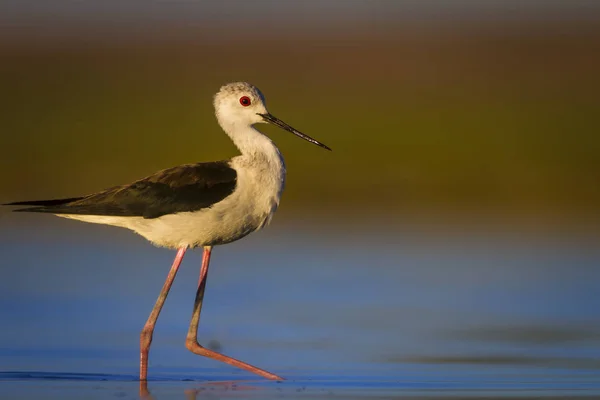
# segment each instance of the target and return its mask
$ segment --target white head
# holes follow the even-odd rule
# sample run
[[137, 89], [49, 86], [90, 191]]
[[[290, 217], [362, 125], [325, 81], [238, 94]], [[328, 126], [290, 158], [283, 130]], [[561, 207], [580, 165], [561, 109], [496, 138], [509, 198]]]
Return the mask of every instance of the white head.
[[214, 98], [214, 105], [217, 118], [221, 121], [231, 124], [251, 125], [257, 123], [264, 122], [263, 118], [258, 114], [268, 114], [264, 97], [258, 88], [246, 82], [236, 82], [223, 85]]
[[233, 131], [259, 123], [271, 123], [323, 148], [331, 150], [329, 147], [298, 131], [272, 115], [267, 110], [264, 96], [258, 88], [246, 82], [234, 82], [222, 86], [214, 98], [214, 104], [216, 116], [221, 126], [229, 133]]

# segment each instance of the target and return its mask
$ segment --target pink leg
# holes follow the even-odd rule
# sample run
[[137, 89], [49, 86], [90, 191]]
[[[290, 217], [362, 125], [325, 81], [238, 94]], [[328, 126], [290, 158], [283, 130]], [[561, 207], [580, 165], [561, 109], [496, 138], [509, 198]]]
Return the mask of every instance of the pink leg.
[[147, 377], [148, 355], [156, 322], [158, 318], [164, 303], [171, 287], [179, 267], [186, 251], [185, 247], [178, 249], [178, 250], [175, 258], [169, 273], [157, 300], [147, 321], [145, 324], [140, 336], [140, 381], [146, 381]]
[[200, 345], [197, 340], [197, 333], [205, 288], [212, 247], [208, 246], [204, 248], [201, 271], [200, 272], [199, 284], [196, 295], [193, 313], [186, 340], [186, 347], [193, 353], [217, 360], [273, 380], [284, 380], [281, 377], [238, 360], [221, 354], [205, 348]]

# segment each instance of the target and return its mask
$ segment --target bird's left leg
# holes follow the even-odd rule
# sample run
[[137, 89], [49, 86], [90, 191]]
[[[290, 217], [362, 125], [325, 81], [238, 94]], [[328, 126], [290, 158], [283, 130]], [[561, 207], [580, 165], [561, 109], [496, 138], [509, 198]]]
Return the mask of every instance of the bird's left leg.
[[140, 335], [140, 381], [144, 383], [147, 379], [147, 372], [149, 351], [152, 340], [155, 325], [173, 282], [186, 251], [186, 247], [183, 247], [178, 250], [175, 258], [166, 280], [149, 317]]
[[212, 247], [207, 245], [204, 249], [199, 281], [198, 287], [195, 299], [193, 313], [186, 340], [186, 347], [193, 353], [217, 360], [273, 380], [284, 380], [281, 377], [246, 363], [205, 348], [200, 345], [197, 340], [197, 333], [205, 289]]

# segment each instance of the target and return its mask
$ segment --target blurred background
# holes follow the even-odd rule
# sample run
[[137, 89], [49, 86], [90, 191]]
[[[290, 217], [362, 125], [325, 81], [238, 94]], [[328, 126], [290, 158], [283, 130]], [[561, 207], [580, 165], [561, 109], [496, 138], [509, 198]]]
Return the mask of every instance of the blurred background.
[[[279, 212], [269, 229], [216, 251], [201, 328], [201, 339], [218, 341], [225, 351], [273, 369], [379, 367], [386, 371], [418, 365], [453, 365], [545, 368], [545, 373], [599, 369], [600, 215], [600, 3], [596, 1], [353, 0], [161, 2], [3, 0], [0, 11], [0, 202], [75, 196], [130, 181], [176, 164], [229, 158], [237, 152], [214, 120], [212, 96], [224, 82], [251, 81], [265, 93], [271, 113], [333, 148], [328, 153], [274, 127], [260, 126], [277, 144], [286, 158], [289, 179]], [[129, 232], [37, 215], [14, 215], [3, 209], [0, 215], [1, 318], [5, 324], [0, 335], [0, 369], [116, 370], [118, 366], [135, 374], [138, 333], [167, 272], [172, 253], [154, 248]], [[215, 366], [186, 353], [182, 345], [192, 304], [198, 254], [193, 255], [172, 293], [155, 336], [155, 363], [165, 368]], [[34, 330], [43, 324], [47, 337], [42, 341], [56, 353], [45, 353]], [[66, 331], [81, 339], [66, 339]]]
[[75, 195], [135, 179], [162, 168], [189, 162], [227, 158], [236, 153], [213, 117], [212, 96], [224, 82], [239, 80], [252, 81], [264, 91], [273, 114], [330, 145], [336, 151], [328, 155], [272, 127], [263, 128], [281, 147], [290, 169], [283, 221], [310, 216], [364, 219], [395, 216], [506, 215], [540, 218], [544, 220], [597, 217], [600, 205], [600, 118], [599, 113], [600, 5], [593, 1], [315, 1], [280, 2], [276, 1], [166, 2], [29, 2], [4, 0], [0, 14], [2, 109], [1, 175], [3, 200]]

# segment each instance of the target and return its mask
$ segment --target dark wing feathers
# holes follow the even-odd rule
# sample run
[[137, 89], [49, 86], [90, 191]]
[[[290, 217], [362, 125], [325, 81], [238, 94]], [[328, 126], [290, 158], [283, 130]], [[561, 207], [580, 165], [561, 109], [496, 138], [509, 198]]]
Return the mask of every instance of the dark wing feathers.
[[74, 198], [70, 198], [58, 199], [48, 200], [26, 201], [22, 201], [3, 204], [5, 206], [54, 206], [61, 205], [79, 200], [85, 197], [76, 197]]
[[79, 198], [12, 203], [8, 205], [29, 205], [38, 207], [20, 209], [14, 211], [23, 211], [66, 214], [125, 216], [140, 216], [146, 218], [155, 218], [172, 213], [195, 211], [208, 207], [226, 198], [235, 190], [237, 174], [227, 161], [214, 162], [184, 165], [164, 170], [128, 185], [117, 186], [91, 195]]

